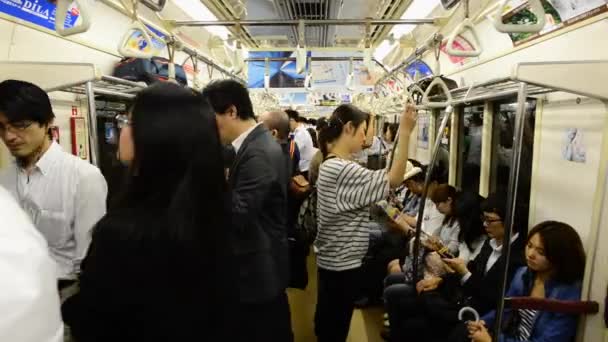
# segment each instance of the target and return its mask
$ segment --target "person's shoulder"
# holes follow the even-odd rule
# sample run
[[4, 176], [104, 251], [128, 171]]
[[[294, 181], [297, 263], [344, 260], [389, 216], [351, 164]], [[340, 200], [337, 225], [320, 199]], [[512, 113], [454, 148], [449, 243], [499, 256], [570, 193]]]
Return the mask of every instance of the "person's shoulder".
[[11, 242], [11, 250], [16, 251], [14, 247], [18, 244], [26, 250], [35, 250], [41, 248], [46, 250], [46, 241], [33, 225], [28, 217], [25, 213], [19, 206], [12, 195], [6, 190], [0, 186], [0, 215], [3, 219], [2, 225], [0, 225], [0, 241]]

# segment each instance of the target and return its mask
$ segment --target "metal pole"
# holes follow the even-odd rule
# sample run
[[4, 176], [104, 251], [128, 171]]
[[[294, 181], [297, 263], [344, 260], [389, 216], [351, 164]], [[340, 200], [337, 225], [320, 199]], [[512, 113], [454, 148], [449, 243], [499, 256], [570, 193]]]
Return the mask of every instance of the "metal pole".
[[441, 123], [433, 149], [432, 157], [426, 171], [425, 180], [423, 191], [421, 198], [416, 225], [416, 230], [413, 253], [413, 272], [415, 281], [415, 285], [418, 281], [418, 264], [420, 245], [420, 239], [422, 232], [422, 225], [424, 217], [425, 202], [428, 195], [428, 190], [431, 179], [432, 172], [436, 162], [441, 142], [441, 137], [449, 119], [454, 109], [450, 104], [445, 110], [445, 115]]
[[96, 166], [98, 166], [98, 160], [97, 155], [98, 151], [97, 130], [97, 120], [95, 99], [95, 95], [93, 87], [93, 82], [87, 82], [85, 87], [88, 104], [88, 111], [89, 141], [91, 157], [91, 163]]
[[[433, 19], [376, 19], [369, 21], [362, 19], [318, 19], [314, 20], [303, 20], [305, 26], [353, 26], [366, 25], [368, 22], [372, 25], [413, 25], [432, 24], [436, 21]], [[298, 26], [301, 20], [287, 20], [265, 19], [256, 19], [258, 20], [228, 21], [172, 21], [171, 23], [176, 26], [204, 27], [205, 26], [234, 26], [238, 24], [242, 26]]]
[[519, 178], [520, 165], [523, 143], [523, 138], [526, 110], [527, 84], [523, 82], [519, 85], [518, 96], [518, 103], [517, 107], [513, 147], [507, 198], [507, 215], [505, 223], [505, 228], [503, 244], [503, 251], [506, 262], [505, 262], [499, 290], [500, 295], [498, 300], [494, 330], [494, 341], [498, 341], [500, 336], [503, 316], [503, 312], [505, 305], [504, 298], [506, 289], [509, 284], [507, 284], [509, 268], [509, 263], [511, 251], [511, 234], [514, 227], [514, 223], [516, 212], [517, 189]]

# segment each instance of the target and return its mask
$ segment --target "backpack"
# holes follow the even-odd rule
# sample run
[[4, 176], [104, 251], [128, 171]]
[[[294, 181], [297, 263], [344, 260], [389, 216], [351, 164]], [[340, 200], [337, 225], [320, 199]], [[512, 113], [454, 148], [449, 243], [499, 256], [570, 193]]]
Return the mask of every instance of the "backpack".
[[[116, 64], [113, 74], [113, 76], [135, 82], [144, 82], [149, 85], [158, 82], [168, 81], [169, 67], [169, 60], [162, 57], [153, 57], [149, 59], [133, 58], [123, 58], [120, 62]], [[175, 64], [176, 80], [180, 85], [187, 86], [187, 76], [182, 66]]]
[[304, 243], [308, 246], [314, 242], [317, 234], [317, 195], [316, 188], [313, 187], [310, 193], [301, 206], [298, 214], [296, 228], [296, 238]]

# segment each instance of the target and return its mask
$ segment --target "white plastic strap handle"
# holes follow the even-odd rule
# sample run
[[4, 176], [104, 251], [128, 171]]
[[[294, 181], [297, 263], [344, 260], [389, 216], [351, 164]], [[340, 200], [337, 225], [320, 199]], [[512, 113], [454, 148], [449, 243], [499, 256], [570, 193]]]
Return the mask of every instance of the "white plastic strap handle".
[[458, 319], [461, 321], [463, 321], [464, 315], [465, 313], [469, 313], [473, 315], [476, 323], [480, 321], [480, 317], [478, 313], [474, 308], [470, 307], [464, 307], [459, 311], [458, 315]]
[[305, 72], [307, 63], [307, 53], [306, 48], [302, 47], [297, 47], [296, 50], [296, 72], [297, 74], [301, 74]]
[[[147, 28], [138, 20], [132, 23], [123, 36], [119, 43], [118, 47], [118, 51], [121, 55], [125, 57], [136, 58], [144, 58], [144, 59], [153, 57], [153, 43]], [[150, 52], [146, 52], [136, 49], [128, 48], [127, 44], [133, 33], [140, 31], [146, 43], [149, 48]]]
[[[461, 57], [478, 57], [483, 52], [477, 33], [471, 20], [467, 18], [455, 29], [449, 37], [447, 44], [447, 53], [452, 56]], [[453, 45], [455, 40], [457, 36], [465, 32], [466, 30], [470, 31], [474, 39], [473, 50], [471, 51], [465, 51], [454, 49]]]
[[[452, 97], [449, 89], [446, 84], [441, 78], [442, 77], [436, 76], [427, 88], [423, 95], [422, 101], [422, 105], [429, 108], [444, 108], [449, 106], [452, 101]], [[444, 102], [431, 102], [428, 97], [432, 89], [437, 86], [439, 86], [444, 92], [448, 100]]]
[[541, 0], [529, 0], [528, 3], [530, 7], [530, 11], [537, 17], [537, 24], [526, 24], [522, 25], [514, 24], [505, 24], [502, 20], [504, 9], [509, 0], [503, 0], [498, 8], [494, 18], [494, 26], [497, 31], [504, 33], [539, 33], [544, 27], [546, 22], [545, 13]]
[[[91, 24], [90, 11], [86, 4], [86, 0], [57, 0], [55, 23], [55, 29], [58, 34], [64, 37], [85, 32], [89, 29]], [[74, 1], [78, 7], [80, 24], [71, 28], [65, 28], [65, 24], [68, 10]]]

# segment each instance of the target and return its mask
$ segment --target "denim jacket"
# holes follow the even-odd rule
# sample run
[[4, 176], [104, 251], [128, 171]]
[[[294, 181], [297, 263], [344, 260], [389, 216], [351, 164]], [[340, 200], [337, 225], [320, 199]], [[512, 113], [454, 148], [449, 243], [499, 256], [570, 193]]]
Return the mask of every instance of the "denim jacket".
[[[578, 317], [576, 315], [546, 312], [539, 311], [534, 320], [533, 327], [530, 337], [527, 341], [532, 342], [572, 342], [576, 333], [577, 321]], [[547, 281], [545, 284], [546, 299], [565, 300], [580, 300], [581, 292], [581, 283], [579, 282], [572, 284], [559, 283], [555, 281]], [[530, 295], [534, 279], [534, 273], [526, 267], [522, 267], [516, 273], [508, 291], [506, 297], [525, 297]], [[495, 309], [482, 318], [486, 322], [486, 326], [491, 327], [495, 324]], [[512, 342], [519, 341], [516, 337], [505, 335], [504, 333], [500, 335], [499, 342]], [[509, 319], [512, 313], [511, 309], [505, 309], [505, 313], [504, 318], [506, 322]]]

